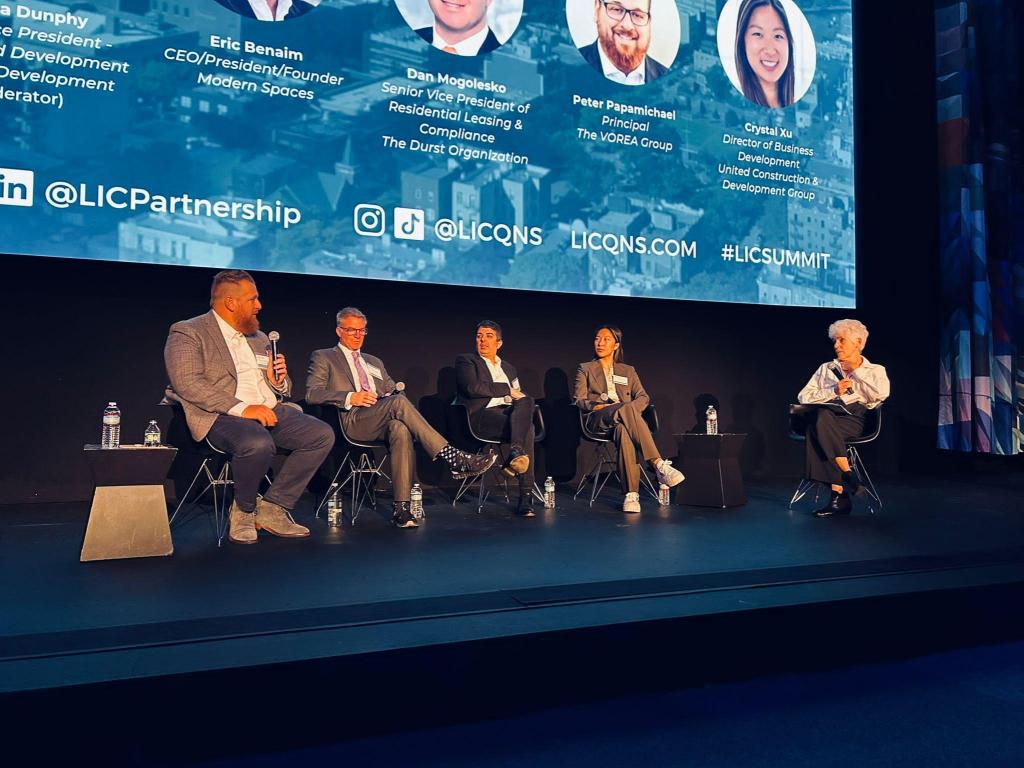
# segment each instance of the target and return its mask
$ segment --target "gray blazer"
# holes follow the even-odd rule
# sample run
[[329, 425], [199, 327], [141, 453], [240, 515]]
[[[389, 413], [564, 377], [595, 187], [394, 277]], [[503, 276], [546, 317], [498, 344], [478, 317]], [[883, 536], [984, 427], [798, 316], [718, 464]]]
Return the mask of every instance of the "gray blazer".
[[[236, 369], [213, 310], [205, 314], [172, 324], [164, 351], [165, 365], [170, 383], [166, 391], [167, 398], [182, 405], [191, 434], [198, 442], [205, 438], [218, 415], [225, 414], [241, 401], [236, 398], [237, 380]], [[255, 354], [266, 355], [270, 342], [265, 334], [259, 331], [246, 337]], [[288, 378], [283, 389], [276, 388], [267, 380], [279, 399], [290, 394], [292, 382]]]
[[[585, 412], [592, 411], [596, 403], [600, 401], [601, 394], [607, 392], [607, 387], [603, 369], [599, 360], [593, 360], [579, 364], [575, 382], [574, 398], [576, 405]], [[615, 388], [621, 402], [625, 404], [633, 403], [637, 411], [641, 412], [648, 406], [650, 399], [643, 387], [634, 368], [624, 363], [614, 363], [613, 374], [626, 377], [627, 385], [616, 384]]]
[[[354, 382], [349, 365], [340, 349], [336, 345], [332, 348], [316, 350], [312, 353], [307, 370], [306, 387], [306, 401], [312, 405], [331, 404], [343, 408], [348, 394], [358, 391], [358, 384]], [[395, 384], [380, 359], [360, 351], [363, 360], [380, 371], [381, 377], [373, 376], [368, 370], [368, 375], [373, 379], [378, 395], [389, 393], [394, 389]]]

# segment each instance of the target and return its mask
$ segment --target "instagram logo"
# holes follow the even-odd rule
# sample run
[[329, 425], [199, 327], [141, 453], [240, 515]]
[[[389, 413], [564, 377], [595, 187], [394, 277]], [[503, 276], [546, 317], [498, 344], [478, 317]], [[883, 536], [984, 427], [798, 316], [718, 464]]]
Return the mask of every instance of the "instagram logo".
[[381, 237], [386, 230], [386, 214], [384, 209], [378, 205], [366, 204], [360, 204], [355, 207], [353, 224], [355, 232], [361, 236], [376, 237]]

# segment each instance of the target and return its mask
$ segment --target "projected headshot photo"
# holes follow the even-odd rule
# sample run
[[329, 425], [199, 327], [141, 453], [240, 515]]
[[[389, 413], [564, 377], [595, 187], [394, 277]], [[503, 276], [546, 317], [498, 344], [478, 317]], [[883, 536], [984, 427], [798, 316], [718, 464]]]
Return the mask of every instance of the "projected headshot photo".
[[807, 19], [793, 0], [728, 0], [720, 14], [717, 32], [718, 49], [726, 73], [733, 85], [750, 102], [769, 109], [785, 108], [799, 101], [810, 87], [816, 68], [816, 49], [813, 34]]
[[395, 0], [396, 5], [407, 24], [424, 40], [434, 48], [445, 53], [462, 56], [475, 56], [490, 53], [508, 41], [519, 25], [523, 10], [523, 0]]
[[243, 17], [269, 22], [289, 21], [304, 15], [318, 6], [321, 0], [214, 0], [221, 6]]
[[586, 62], [612, 82], [629, 86], [642, 86], [656, 81], [667, 73], [675, 60], [680, 42], [680, 23], [678, 10], [673, 0], [567, 0], [566, 14], [569, 31], [579, 52]]

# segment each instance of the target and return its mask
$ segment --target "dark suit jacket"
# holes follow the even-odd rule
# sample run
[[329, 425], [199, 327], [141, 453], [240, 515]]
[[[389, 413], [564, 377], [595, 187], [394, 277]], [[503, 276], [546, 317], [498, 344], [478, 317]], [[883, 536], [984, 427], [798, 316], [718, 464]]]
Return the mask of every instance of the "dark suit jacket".
[[[667, 73], [668, 68], [658, 62], [649, 55], [645, 57], [645, 83], [651, 83]], [[599, 72], [603, 73], [603, 69], [598, 49], [599, 41], [595, 40], [594, 43], [579, 49], [579, 53], [583, 56], [584, 60]]]
[[[213, 310], [202, 315], [171, 325], [164, 352], [165, 364], [170, 383], [166, 391], [167, 398], [182, 405], [191, 434], [196, 441], [203, 441], [219, 414], [225, 414], [240, 402], [235, 396], [238, 382], [236, 368]], [[258, 331], [245, 337], [255, 355], [267, 355], [269, 348], [268, 336]], [[290, 393], [291, 381], [287, 379], [283, 388], [277, 390], [267, 379], [268, 383], [279, 399]]]
[[[477, 55], [485, 54], [493, 51], [500, 47], [500, 43], [492, 30], [488, 29], [488, 33]], [[427, 42], [433, 45], [433, 26], [414, 30], [417, 34]]]
[[[510, 388], [508, 384], [494, 382], [489, 369], [481, 356], [476, 353], [459, 354], [456, 360], [456, 380], [458, 401], [464, 404], [471, 416], [485, 409], [491, 398], [510, 395]], [[517, 369], [502, 358], [501, 367], [511, 383], [517, 380]]]
[[[306, 384], [306, 402], [312, 405], [333, 404], [343, 409], [347, 395], [359, 390], [358, 383], [354, 382], [348, 362], [336, 344], [332, 348], [316, 350], [312, 353], [308, 366]], [[378, 395], [387, 394], [394, 389], [395, 383], [386, 370], [381, 360], [360, 350], [361, 355], [365, 363], [380, 370], [381, 376], [377, 377], [367, 371], [372, 379]]]
[[[607, 392], [605, 376], [600, 361], [592, 360], [579, 364], [576, 376], [574, 398], [576, 405], [585, 412], [590, 412], [600, 400], [601, 394]], [[615, 388], [621, 402], [635, 408], [639, 414], [649, 405], [650, 398], [644, 389], [634, 368], [624, 363], [614, 363], [613, 374], [626, 377], [627, 385], [616, 384]]]
[[[239, 15], [249, 18], [255, 19], [256, 17], [248, 0], [215, 0], [221, 5]], [[293, 0], [293, 4], [283, 20], [289, 20], [303, 15], [316, 7], [302, 0]]]

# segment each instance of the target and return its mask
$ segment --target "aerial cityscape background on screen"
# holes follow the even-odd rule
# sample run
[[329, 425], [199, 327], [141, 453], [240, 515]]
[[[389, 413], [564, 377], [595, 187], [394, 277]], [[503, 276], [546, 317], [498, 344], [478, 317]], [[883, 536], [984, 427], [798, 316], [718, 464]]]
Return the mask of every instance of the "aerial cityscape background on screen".
[[[754, 102], [740, 90], [736, 49], [739, 0], [654, 0], [636, 25], [629, 14], [645, 2], [493, 0], [487, 18], [497, 46], [470, 56], [446, 52], [429, 42], [430, 0], [326, 0], [276, 24], [246, 17], [212, 0], [105, 0], [53, 2], [0, 2], [0, 233], [7, 253], [276, 271], [536, 290], [806, 306], [852, 307], [855, 301], [852, 38], [851, 0], [782, 0], [795, 87], [793, 103], [775, 109]], [[602, 72], [601, 24], [612, 25], [616, 13], [636, 40], [650, 39], [637, 84], [622, 84]]]

